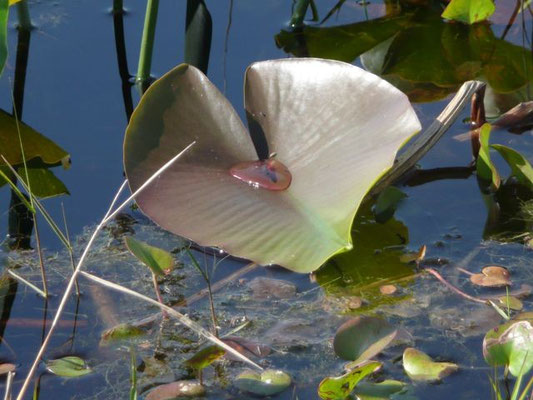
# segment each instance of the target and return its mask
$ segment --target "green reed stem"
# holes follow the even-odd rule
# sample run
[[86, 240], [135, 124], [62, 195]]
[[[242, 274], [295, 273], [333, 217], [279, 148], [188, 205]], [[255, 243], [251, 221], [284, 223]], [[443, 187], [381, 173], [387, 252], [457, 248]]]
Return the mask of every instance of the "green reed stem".
[[150, 74], [154, 41], [158, 10], [159, 0], [147, 0], [147, 7], [145, 17], [144, 25], [139, 58], [138, 69], [135, 82], [142, 85], [148, 81]]

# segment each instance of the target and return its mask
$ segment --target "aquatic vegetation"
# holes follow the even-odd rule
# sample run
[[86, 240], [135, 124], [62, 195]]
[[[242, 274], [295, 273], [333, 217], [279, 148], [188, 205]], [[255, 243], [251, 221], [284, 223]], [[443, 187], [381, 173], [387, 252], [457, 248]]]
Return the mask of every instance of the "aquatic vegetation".
[[[199, 70], [189, 65], [178, 66], [159, 80], [147, 91], [133, 115], [127, 130], [124, 145], [124, 164], [130, 186], [133, 191], [154, 171], [171, 157], [171, 153], [185, 142], [195, 140], [197, 144], [182, 162], [177, 163], [136, 199], [139, 206], [151, 219], [166, 229], [189, 238], [202, 245], [216, 246], [233, 255], [249, 259], [261, 264], [278, 264], [294, 271], [309, 272], [319, 268], [331, 255], [351, 248], [351, 224], [361, 201], [372, 185], [391, 166], [398, 148], [421, 128], [417, 117], [404, 95], [379, 78], [351, 65], [333, 61], [313, 59], [287, 59], [255, 63], [247, 69], [245, 81], [245, 101], [252, 137], [258, 142], [262, 134], [275, 161], [257, 162], [258, 155], [247, 132], [227, 101]], [[367, 95], [371, 87], [373, 96]]]
[[488, 19], [495, 11], [495, 6], [493, 0], [451, 0], [442, 14], [442, 17], [446, 19], [462, 22], [467, 24], [471, 24]]
[[321, 381], [318, 388], [318, 394], [322, 400], [341, 400], [349, 396], [360, 381], [370, 374], [382, 367], [381, 363], [373, 361], [370, 361], [352, 369], [343, 375], [338, 377], [328, 377]]
[[403, 355], [403, 365], [404, 369], [410, 378], [415, 381], [438, 381], [458, 370], [458, 365], [450, 362], [435, 362], [426, 354], [414, 348], [405, 348]]

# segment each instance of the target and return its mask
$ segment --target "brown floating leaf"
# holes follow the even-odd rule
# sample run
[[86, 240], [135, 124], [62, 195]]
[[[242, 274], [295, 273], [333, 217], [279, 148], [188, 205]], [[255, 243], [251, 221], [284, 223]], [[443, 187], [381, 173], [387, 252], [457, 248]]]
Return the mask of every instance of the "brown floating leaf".
[[390, 295], [394, 294], [397, 290], [397, 287], [394, 285], [384, 285], [380, 287], [380, 292], [385, 295]]
[[[267, 356], [271, 352], [271, 348], [269, 346], [255, 342], [251, 340], [240, 337], [234, 336], [228, 336], [228, 337], [220, 339], [224, 342], [242, 354], [251, 359], [254, 356], [262, 358]], [[226, 357], [235, 361], [237, 359], [227, 352]]]
[[470, 279], [473, 284], [485, 287], [498, 287], [507, 286], [511, 285], [510, 277], [510, 273], [505, 267], [499, 266], [487, 266], [482, 269], [482, 273], [471, 275]]

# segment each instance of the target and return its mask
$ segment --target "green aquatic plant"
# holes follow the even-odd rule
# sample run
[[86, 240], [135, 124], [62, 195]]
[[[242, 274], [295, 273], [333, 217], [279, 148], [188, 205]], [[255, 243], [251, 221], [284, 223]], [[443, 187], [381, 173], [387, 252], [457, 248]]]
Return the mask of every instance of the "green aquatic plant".
[[142, 211], [165, 229], [189, 238], [202, 245], [217, 246], [231, 254], [262, 264], [278, 264], [297, 272], [309, 272], [317, 269], [332, 255], [352, 248], [351, 227], [354, 216], [364, 196], [377, 180], [391, 167], [398, 148], [420, 129], [420, 124], [407, 98], [391, 85], [372, 74], [346, 63], [316, 59], [285, 59], [255, 63], [247, 69], [245, 81], [245, 104], [252, 137], [263, 144], [257, 151], [233, 108], [209, 80], [197, 69], [188, 65], [180, 65], [158, 80], [144, 95], [127, 128], [124, 145], [124, 163], [129, 184], [133, 191], [171, 157], [171, 153], [188, 141], [195, 140], [197, 144], [186, 157], [159, 177], [157, 185], [150, 186], [136, 200]]

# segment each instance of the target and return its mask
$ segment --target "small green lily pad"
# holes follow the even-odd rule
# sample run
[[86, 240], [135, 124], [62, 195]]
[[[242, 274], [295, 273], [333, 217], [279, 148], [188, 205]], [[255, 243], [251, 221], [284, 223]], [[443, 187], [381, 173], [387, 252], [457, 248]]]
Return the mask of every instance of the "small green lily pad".
[[489, 331], [485, 336], [483, 343], [483, 355], [487, 363], [494, 366], [508, 366], [511, 373], [515, 376], [524, 375], [528, 373], [533, 366], [533, 319], [525, 319], [517, 321], [511, 321]]
[[137, 240], [129, 236], [125, 236], [125, 243], [130, 252], [143, 263], [150, 268], [155, 275], [166, 275], [174, 265], [174, 261], [172, 255], [168, 252], [162, 249]]
[[333, 345], [335, 353], [340, 357], [346, 360], [353, 360], [355, 364], [368, 360], [378, 354], [392, 342], [398, 333], [396, 329], [385, 320], [375, 317], [359, 316], [349, 320], [339, 327], [335, 336]]
[[186, 365], [196, 370], [201, 370], [205, 368], [221, 357], [225, 354], [225, 350], [215, 345], [211, 345], [206, 347], [205, 347], [192, 356], [192, 357], [185, 361]]
[[283, 391], [289, 387], [291, 383], [291, 379], [289, 375], [280, 370], [264, 370], [261, 374], [251, 370], [247, 370], [238, 375], [234, 382], [235, 386], [239, 388], [240, 390], [262, 396], [269, 396], [274, 395]]
[[452, 0], [448, 5], [442, 14], [442, 17], [451, 20], [462, 22], [467, 24], [471, 24], [488, 19], [495, 11], [495, 6], [493, 0]]
[[406, 348], [403, 354], [403, 362], [404, 370], [411, 379], [415, 381], [438, 381], [454, 372], [458, 370], [458, 365], [450, 362], [435, 362], [426, 354], [414, 348]]
[[58, 359], [50, 360], [46, 362], [46, 369], [50, 372], [58, 376], [65, 377], [77, 377], [81, 376], [86, 375], [92, 372], [92, 369], [87, 366], [86, 362], [82, 359], [76, 356], [68, 356]]
[[363, 378], [379, 369], [382, 363], [371, 361], [356, 368], [339, 377], [327, 377], [320, 382], [318, 389], [318, 394], [322, 400], [343, 400], [353, 391], [356, 386]]

